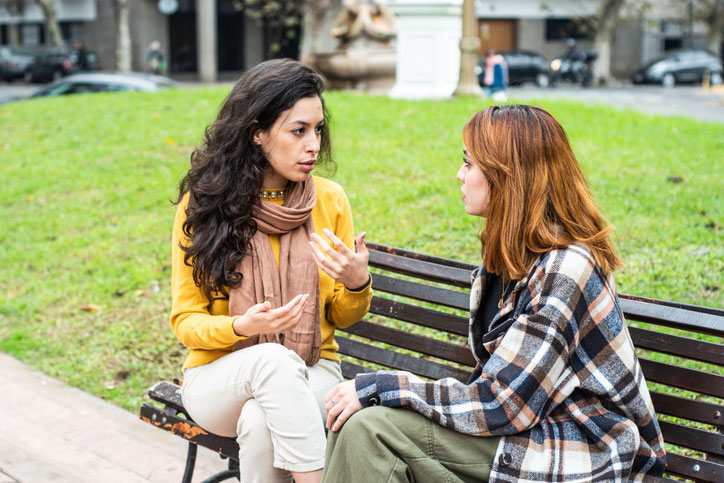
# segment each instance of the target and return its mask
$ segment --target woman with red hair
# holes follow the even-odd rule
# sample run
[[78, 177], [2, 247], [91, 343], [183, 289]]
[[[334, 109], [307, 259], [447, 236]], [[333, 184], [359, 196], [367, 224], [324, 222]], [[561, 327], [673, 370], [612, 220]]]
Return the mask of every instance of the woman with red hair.
[[466, 213], [487, 219], [480, 236], [482, 265], [472, 273], [469, 343], [478, 363], [467, 384], [451, 379], [426, 382], [407, 372], [387, 371], [363, 374], [334, 388], [327, 396], [327, 427], [333, 431], [328, 441], [324, 482], [419, 482], [498, 481], [521, 482], [659, 481], [665, 467], [664, 444], [649, 393], [619, 303], [612, 272], [622, 265], [610, 239], [611, 232], [595, 204], [583, 174], [560, 124], [546, 111], [529, 105], [492, 106], [474, 115], [463, 129], [464, 159], [458, 173]]

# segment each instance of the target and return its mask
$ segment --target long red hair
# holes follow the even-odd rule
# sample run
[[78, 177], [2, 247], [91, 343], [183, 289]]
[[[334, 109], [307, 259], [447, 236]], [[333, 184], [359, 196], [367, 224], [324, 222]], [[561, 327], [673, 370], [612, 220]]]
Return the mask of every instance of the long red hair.
[[561, 125], [546, 110], [526, 105], [490, 106], [473, 115], [463, 130], [463, 139], [473, 164], [482, 170], [490, 185], [490, 199], [486, 225], [480, 236], [483, 260], [487, 269], [494, 273], [502, 273], [506, 280], [524, 278], [540, 254], [578, 242], [587, 244], [600, 270], [606, 275], [623, 265], [609, 237], [614, 228], [606, 223], [596, 205], [582, 171]]

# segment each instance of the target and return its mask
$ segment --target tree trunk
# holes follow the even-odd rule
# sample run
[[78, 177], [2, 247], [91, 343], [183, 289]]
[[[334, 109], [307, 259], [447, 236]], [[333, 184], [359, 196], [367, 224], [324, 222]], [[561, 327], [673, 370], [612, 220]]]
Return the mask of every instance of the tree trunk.
[[132, 64], [132, 56], [129, 17], [129, 7], [128, 0], [115, 0], [116, 26], [116, 69], [121, 72], [130, 72]]
[[12, 45], [20, 45], [21, 40], [20, 39], [20, 33], [18, 24], [9, 24], [8, 29], [9, 43]]
[[45, 16], [46, 29], [49, 37], [49, 41], [52, 45], [59, 46], [64, 43], [60, 27], [58, 23], [54, 0], [37, 0]]
[[724, 41], [724, 0], [716, 0], [713, 5], [711, 14], [707, 21], [709, 29], [707, 37], [708, 43], [708, 49], [715, 54], [718, 58], [722, 58], [722, 44]]
[[599, 13], [598, 20], [598, 26], [594, 41], [594, 47], [598, 55], [593, 67], [594, 80], [598, 83], [608, 83], [611, 79], [611, 46], [614, 28], [620, 12], [625, 0], [603, 0]]
[[[6, 7], [11, 16], [16, 16], [20, 17], [24, 16], [25, 6], [24, 0], [11, 0]], [[8, 34], [8, 40], [11, 45], [21, 45], [20, 29], [19, 24], [7, 24]]]

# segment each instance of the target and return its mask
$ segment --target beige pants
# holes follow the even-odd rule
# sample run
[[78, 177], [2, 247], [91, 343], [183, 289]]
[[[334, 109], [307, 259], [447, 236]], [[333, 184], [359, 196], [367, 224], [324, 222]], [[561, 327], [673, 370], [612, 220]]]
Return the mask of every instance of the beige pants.
[[323, 468], [326, 440], [324, 430], [324, 396], [330, 389], [343, 380], [339, 363], [322, 358], [315, 366], [307, 367], [298, 355], [278, 344], [260, 344], [231, 353], [209, 364], [186, 370], [182, 390], [182, 400], [190, 415], [200, 426], [219, 435], [236, 437], [240, 447], [240, 467], [242, 483], [270, 483], [291, 481], [290, 471], [305, 472]]

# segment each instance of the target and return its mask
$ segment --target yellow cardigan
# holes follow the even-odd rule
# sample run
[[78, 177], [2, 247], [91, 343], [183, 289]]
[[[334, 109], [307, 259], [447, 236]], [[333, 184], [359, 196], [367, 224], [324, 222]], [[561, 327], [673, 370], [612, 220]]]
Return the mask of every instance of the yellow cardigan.
[[[233, 317], [229, 316], [227, 299], [215, 299], [210, 308], [207, 298], [193, 280], [191, 267], [184, 263], [184, 252], [179, 247], [179, 242], [188, 245], [188, 238], [184, 235], [182, 227], [185, 220], [188, 194], [178, 206], [174, 224], [172, 240], [172, 304], [170, 323], [179, 341], [191, 351], [183, 364], [184, 369], [207, 364], [231, 352], [233, 343], [246, 337], [236, 335], [232, 328]], [[320, 270], [319, 274], [320, 288], [321, 357], [334, 360], [340, 360], [336, 354], [338, 346], [333, 337], [335, 327], [348, 327], [363, 317], [369, 309], [372, 294], [371, 283], [360, 291], [352, 292]], [[354, 249], [354, 233], [351, 209], [343, 189], [335, 182], [317, 176], [313, 177], [317, 192], [317, 202], [312, 211], [315, 232], [326, 239], [322, 232], [323, 228], [331, 229], [349, 248]], [[278, 236], [271, 236], [270, 241], [278, 263], [279, 251]]]

